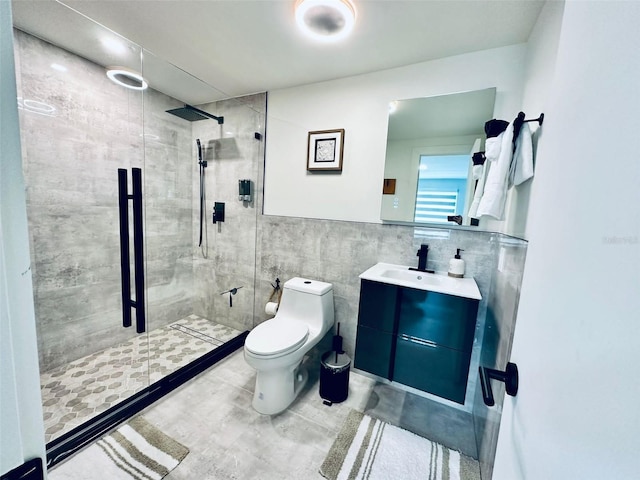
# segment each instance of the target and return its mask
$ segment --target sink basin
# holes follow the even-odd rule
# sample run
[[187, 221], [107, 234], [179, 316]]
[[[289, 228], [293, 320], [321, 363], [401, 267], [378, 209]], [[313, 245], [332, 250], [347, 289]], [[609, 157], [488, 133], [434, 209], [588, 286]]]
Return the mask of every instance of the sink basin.
[[358, 276], [362, 279], [417, 289], [430, 291], [467, 298], [480, 300], [482, 298], [476, 282], [473, 278], [456, 278], [440, 273], [430, 273], [411, 270], [406, 266], [383, 263], [378, 263]]
[[389, 268], [391, 269], [385, 269], [380, 272], [380, 276], [390, 279], [394, 279], [403, 282], [412, 282], [427, 285], [440, 286], [443, 282], [442, 275], [438, 275], [431, 273], [420, 272], [409, 270], [407, 266], [404, 270]]

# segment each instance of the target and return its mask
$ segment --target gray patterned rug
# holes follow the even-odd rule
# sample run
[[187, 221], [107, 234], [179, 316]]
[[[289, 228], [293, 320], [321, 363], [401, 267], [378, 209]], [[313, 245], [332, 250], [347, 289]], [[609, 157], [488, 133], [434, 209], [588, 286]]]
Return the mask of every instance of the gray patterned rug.
[[352, 410], [320, 469], [321, 475], [330, 480], [354, 479], [385, 480], [392, 478], [407, 480], [419, 479], [438, 480], [481, 480], [478, 461], [429, 440], [356, 411]]

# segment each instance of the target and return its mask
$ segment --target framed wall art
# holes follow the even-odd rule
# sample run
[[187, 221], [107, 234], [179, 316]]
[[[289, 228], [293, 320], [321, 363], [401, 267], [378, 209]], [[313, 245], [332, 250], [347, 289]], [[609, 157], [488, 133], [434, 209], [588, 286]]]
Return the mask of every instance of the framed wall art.
[[344, 139], [345, 129], [337, 129], [335, 130], [311, 131], [308, 135], [308, 148], [307, 171], [342, 171]]

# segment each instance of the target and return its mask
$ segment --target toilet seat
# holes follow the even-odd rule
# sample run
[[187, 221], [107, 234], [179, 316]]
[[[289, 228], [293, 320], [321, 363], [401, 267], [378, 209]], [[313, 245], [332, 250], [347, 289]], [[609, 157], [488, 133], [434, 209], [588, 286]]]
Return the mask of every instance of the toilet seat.
[[263, 356], [284, 355], [296, 350], [302, 346], [307, 339], [309, 333], [308, 326], [301, 322], [274, 318], [258, 325], [250, 332], [245, 341], [245, 349], [253, 354]]

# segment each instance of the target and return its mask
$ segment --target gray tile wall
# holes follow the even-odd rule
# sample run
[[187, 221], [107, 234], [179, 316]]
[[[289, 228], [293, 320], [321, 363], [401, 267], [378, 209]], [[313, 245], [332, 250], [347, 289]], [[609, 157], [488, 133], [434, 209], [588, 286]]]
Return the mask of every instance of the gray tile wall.
[[[56, 110], [52, 116], [21, 109], [21, 127], [25, 176], [27, 181], [32, 259], [41, 369], [45, 371], [116, 343], [136, 334], [130, 329], [121, 329], [120, 262], [117, 199], [117, 168], [143, 167], [147, 313], [148, 331], [193, 313], [245, 331], [253, 326], [256, 219], [261, 207], [261, 176], [263, 171], [266, 93], [199, 107], [225, 119], [223, 126], [212, 120], [191, 123], [165, 111], [184, 104], [149, 88], [142, 95], [109, 82], [102, 67], [27, 34], [15, 30], [19, 96], [53, 105]], [[199, 180], [195, 139], [202, 140], [209, 165], [206, 172], [205, 250], [199, 249]], [[251, 179], [255, 193], [253, 202], [238, 202], [238, 179]], [[218, 225], [211, 224], [211, 208], [214, 201], [226, 202], [226, 222]], [[242, 286], [233, 300], [233, 308], [220, 292]], [[65, 73], [51, 69], [52, 62], [68, 67]]]
[[[477, 373], [479, 365], [504, 368], [509, 355], [526, 252], [526, 242], [500, 234], [452, 229], [423, 228], [272, 216], [260, 216], [258, 221], [256, 289], [256, 323], [270, 318], [264, 312], [264, 305], [273, 291], [270, 284], [277, 277], [284, 281], [294, 276], [301, 276], [333, 283], [334, 289], [336, 322], [340, 322], [346, 352], [352, 359], [355, 348], [360, 282], [358, 275], [380, 261], [404, 265], [417, 265], [416, 253], [421, 243], [429, 244], [428, 268], [445, 271], [457, 248], [462, 248], [466, 266], [465, 275], [475, 278], [483, 297], [480, 303], [465, 406], [473, 411], [478, 453], [484, 472], [491, 472], [494, 457], [501, 411], [499, 407], [488, 408], [483, 405]], [[498, 386], [495, 393], [500, 406], [503, 393]]]
[[[195, 150], [195, 139], [199, 138], [205, 149], [205, 158], [208, 163], [205, 173], [206, 208], [204, 216], [203, 248], [198, 247], [199, 239], [200, 193], [198, 172], [194, 161], [192, 208], [193, 237], [194, 305], [194, 313], [243, 331], [251, 329], [254, 324], [254, 281], [256, 258], [257, 215], [261, 210], [262, 197], [261, 192], [264, 151], [264, 121], [266, 110], [266, 94], [259, 94], [198, 106], [203, 110], [215, 115], [224, 117], [224, 125], [219, 125], [214, 119], [195, 122], [193, 126], [193, 144]], [[242, 179], [249, 179], [252, 183], [253, 194], [251, 202], [238, 201], [238, 181]], [[215, 202], [225, 202], [225, 222], [213, 225], [212, 220], [212, 207]], [[232, 298], [232, 307], [229, 302], [229, 295], [220, 293], [242, 286]], [[255, 133], [259, 133], [262, 139], [256, 139]]]
[[257, 323], [269, 318], [264, 312], [264, 306], [272, 291], [270, 284], [277, 277], [284, 281], [294, 276], [301, 276], [333, 283], [336, 309], [336, 322], [340, 322], [346, 352], [352, 357], [354, 353], [360, 285], [358, 275], [378, 262], [417, 266], [416, 253], [422, 243], [429, 244], [428, 268], [446, 272], [450, 260], [458, 247], [464, 249], [462, 255], [466, 263], [466, 275], [476, 279], [483, 297], [480, 306], [478, 332], [482, 333], [484, 326], [484, 317], [496, 259], [497, 234], [453, 229], [419, 228], [400, 226], [272, 216], [260, 216], [258, 224], [256, 291], [256, 303]]
[[143, 179], [144, 183], [145, 239], [145, 260], [148, 330], [153, 330], [193, 313], [194, 283], [192, 265], [192, 187], [192, 180], [196, 172], [191, 160], [191, 147], [192, 141], [191, 124], [175, 116], [167, 114], [166, 110], [182, 106], [181, 102], [149, 88], [144, 94], [144, 121], [145, 143]]
[[[500, 234], [497, 238], [497, 254], [495, 259], [494, 276], [488, 296], [486, 319], [483, 335], [481, 358], [481, 365], [503, 371], [509, 361], [526, 255], [527, 242]], [[504, 384], [493, 381], [492, 388], [496, 402], [494, 407], [484, 406], [479, 381], [475, 393], [473, 406], [474, 420], [482, 478], [491, 478], [497, 443], [504, 395]]]
[[[163, 110], [178, 105], [177, 101], [151, 90], [141, 93], [125, 89], [108, 81], [103, 68], [22, 32], [15, 30], [18, 89], [25, 105], [31, 100], [52, 105], [56, 109], [52, 115], [45, 115], [23, 108], [20, 113], [24, 168], [26, 182], [34, 290], [41, 368], [45, 371], [128, 338], [136, 333], [121, 327], [120, 274], [117, 180], [117, 168], [146, 167], [143, 188], [151, 200], [145, 204], [145, 218], [149, 312], [153, 327], [180, 318], [191, 311], [193, 287], [191, 264], [191, 169], [189, 163], [191, 136], [191, 124], [174, 122]], [[68, 68], [66, 72], [55, 71], [49, 66], [55, 62]], [[144, 133], [158, 136], [142, 138], [144, 117]]]

